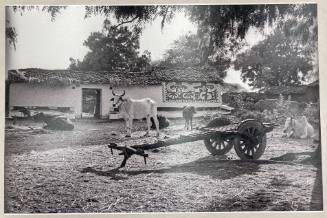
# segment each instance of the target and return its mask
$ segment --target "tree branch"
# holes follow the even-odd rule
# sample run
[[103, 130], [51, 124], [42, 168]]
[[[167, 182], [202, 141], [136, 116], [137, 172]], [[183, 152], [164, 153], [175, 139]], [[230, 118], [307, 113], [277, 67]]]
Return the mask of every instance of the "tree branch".
[[134, 22], [137, 18], [138, 20], [138, 16], [136, 16], [130, 20], [126, 21], [124, 21], [112, 27], [116, 28], [120, 26], [125, 24]]

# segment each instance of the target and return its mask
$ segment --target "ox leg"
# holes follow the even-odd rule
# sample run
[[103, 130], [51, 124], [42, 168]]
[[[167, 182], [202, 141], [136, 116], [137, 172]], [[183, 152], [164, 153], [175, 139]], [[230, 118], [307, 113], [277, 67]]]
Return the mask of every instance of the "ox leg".
[[129, 119], [129, 134], [131, 137], [133, 123], [133, 119]]
[[130, 119], [127, 119], [125, 120], [126, 124], [126, 129], [127, 133], [126, 137], [131, 137], [131, 126]]
[[150, 131], [151, 123], [151, 119], [150, 118], [152, 117], [148, 116], [146, 118], [147, 126], [147, 130], [145, 136], [148, 136]]
[[190, 127], [192, 131], [193, 128], [193, 123], [192, 118], [191, 116], [190, 123]]
[[155, 125], [157, 133], [156, 136], [159, 136], [159, 123], [156, 113], [153, 117], [153, 118]]

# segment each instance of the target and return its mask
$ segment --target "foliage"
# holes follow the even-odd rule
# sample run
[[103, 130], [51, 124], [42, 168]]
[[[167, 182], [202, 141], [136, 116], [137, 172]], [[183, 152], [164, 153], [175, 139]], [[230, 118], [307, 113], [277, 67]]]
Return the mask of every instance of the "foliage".
[[254, 109], [255, 103], [259, 101], [260, 100], [265, 98], [265, 96], [263, 93], [249, 92], [243, 92], [239, 93], [231, 92], [227, 92], [229, 93], [224, 93], [222, 97], [224, 103], [225, 103], [232, 107], [239, 109]]
[[9, 21], [8, 23], [7, 21], [7, 26], [5, 30], [5, 32], [9, 45], [13, 45], [16, 50], [17, 34], [17, 33], [14, 27], [8, 26]]
[[293, 11], [292, 16], [288, 16], [287, 19], [283, 20], [279, 25], [283, 28], [285, 35], [294, 39], [301, 41], [303, 45], [307, 44], [308, 47], [313, 45], [317, 43], [318, 36], [317, 34], [318, 30], [317, 21], [317, 4], [300, 4], [293, 6]]
[[27, 11], [37, 10], [38, 11], [47, 12], [51, 17], [51, 21], [54, 21], [57, 15], [61, 13], [62, 10], [66, 9], [67, 6], [12, 6], [12, 8], [13, 12], [18, 13], [19, 13], [22, 15]]
[[307, 4], [303, 5], [299, 5], [295, 6], [294, 15], [289, 17], [289, 19], [282, 21], [281, 25], [285, 34], [288, 38], [292, 38], [294, 41], [298, 41], [303, 46], [303, 50], [311, 57], [311, 63], [313, 66], [313, 70], [309, 74], [309, 78], [313, 81], [317, 80], [319, 75], [318, 74], [318, 32], [317, 9], [317, 4]]
[[194, 34], [190, 33], [180, 37], [179, 39], [174, 41], [172, 47], [166, 51], [164, 55], [164, 59], [160, 64], [160, 65], [165, 66], [179, 66], [181, 67], [198, 65], [200, 62], [199, 51], [198, 53], [199, 43], [200, 39]]
[[144, 27], [145, 24], [154, 21], [157, 17], [161, 17], [161, 27], [163, 28], [166, 22], [170, 22], [174, 16], [176, 12], [180, 11], [184, 6], [170, 5], [148, 5], [146, 6], [85, 6], [85, 18], [87, 18], [96, 15], [103, 15], [107, 17], [113, 16], [117, 21], [118, 23], [116, 27], [121, 25], [128, 24], [133, 24], [134, 27]]
[[[208, 45], [204, 47], [202, 52], [204, 53], [203, 58], [205, 60], [219, 48], [226, 46], [226, 39], [242, 39], [245, 37], [246, 33], [251, 26], [254, 26], [258, 28], [263, 28], [266, 23], [272, 24], [279, 16], [283, 16], [286, 9], [289, 5], [233, 5], [196, 5], [187, 7], [186, 13], [187, 13], [191, 21], [198, 25], [198, 32], [204, 38], [204, 42]], [[231, 47], [231, 51], [237, 51], [236, 47]]]
[[[287, 116], [295, 115], [295, 111], [299, 111], [298, 107], [297, 102], [292, 102], [290, 98], [285, 100], [283, 95], [280, 95], [279, 99], [265, 99], [263, 94], [261, 95], [257, 95], [261, 97], [251, 99], [253, 100], [248, 101], [244, 98], [239, 97], [239, 103], [236, 99], [237, 105], [236, 110], [234, 115], [240, 119], [256, 119], [263, 122], [273, 122], [282, 123]], [[296, 110], [291, 110], [293, 106]], [[290, 104], [293, 103], [293, 105]]]
[[167, 67], [185, 67], [207, 65], [215, 68], [220, 77], [223, 78], [226, 76], [227, 72], [226, 72], [230, 65], [231, 61], [231, 57], [228, 51], [227, 47], [219, 50], [221, 51], [212, 56], [203, 64], [203, 55], [201, 46], [204, 46], [201, 44], [202, 40], [198, 34], [192, 34], [190, 33], [180, 37], [179, 39], [174, 41], [172, 47], [165, 52], [163, 60], [157, 65]]
[[285, 117], [293, 116], [294, 114], [292, 113], [294, 113], [291, 109], [291, 96], [287, 96], [289, 97], [286, 99], [284, 97], [281, 93], [277, 102], [277, 107], [276, 107], [279, 114]]
[[238, 118], [239, 121], [247, 119], [253, 119], [257, 120], [261, 122], [267, 122], [276, 123], [283, 124], [281, 123], [285, 120], [283, 115], [282, 117], [275, 108], [273, 111], [267, 110], [265, 110], [261, 112], [259, 111], [248, 110], [244, 109], [245, 110], [239, 110], [234, 113], [234, 116]]
[[307, 104], [305, 109], [304, 110], [303, 115], [307, 117], [307, 118], [310, 123], [319, 124], [320, 117], [319, 104]]
[[292, 101], [291, 96], [289, 96], [286, 98], [281, 94], [278, 99], [261, 99], [252, 105], [247, 103], [239, 94], [236, 99], [234, 97], [235, 105], [235, 111], [233, 115], [237, 117], [239, 120], [248, 119], [256, 119], [263, 122], [272, 122], [282, 124], [285, 122], [285, 118], [291, 116], [296, 117], [304, 115], [307, 117], [310, 123], [319, 124], [319, 104], [306, 103], [302, 102]]
[[289, 38], [287, 38], [283, 32], [277, 30], [275, 33], [255, 46], [243, 53], [238, 55], [235, 64], [235, 70], [241, 70], [241, 74], [243, 81], [248, 83], [251, 86], [258, 89], [264, 89], [268, 87], [279, 86], [294, 86], [299, 85], [304, 81], [306, 81], [306, 77], [312, 69], [311, 58], [306, 53], [301, 45]]
[[266, 110], [271, 111], [277, 108], [277, 100], [275, 99], [260, 99], [259, 101], [255, 103], [254, 108], [256, 110], [262, 112]]
[[104, 23], [103, 32], [93, 32], [84, 43], [84, 46], [88, 47], [90, 51], [86, 55], [82, 61], [76, 60], [72, 58], [70, 59], [71, 63], [69, 68], [75, 70], [91, 70], [98, 71], [105, 70], [109, 71], [123, 69], [128, 69], [132, 71], [138, 71], [148, 67], [150, 65], [151, 55], [149, 51], [145, 51], [140, 57], [138, 53], [139, 45], [139, 33], [133, 33], [126, 27], [115, 27], [111, 25], [110, 21], [106, 20]]

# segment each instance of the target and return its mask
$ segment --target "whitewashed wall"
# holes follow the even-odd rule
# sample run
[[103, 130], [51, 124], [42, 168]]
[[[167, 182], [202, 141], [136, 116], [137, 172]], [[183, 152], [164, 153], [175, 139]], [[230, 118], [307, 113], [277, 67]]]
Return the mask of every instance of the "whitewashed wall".
[[182, 107], [186, 105], [192, 105], [196, 107], [217, 107], [221, 104], [213, 102], [205, 102], [207, 103], [199, 102], [163, 102], [163, 97], [162, 93], [163, 89], [161, 85], [156, 85], [158, 86], [140, 87], [118, 87], [113, 89], [118, 93], [118, 94], [122, 92], [122, 90], [126, 90], [126, 95], [128, 95], [133, 98], [141, 98], [148, 97], [156, 101], [158, 105], [158, 107]]
[[101, 89], [101, 114], [103, 117], [108, 116], [109, 110], [109, 93], [112, 93], [109, 89], [109, 85], [82, 85], [73, 89], [73, 86], [59, 87], [51, 87], [42, 85], [38, 85], [23, 83], [13, 83], [10, 85], [9, 100], [9, 104], [10, 108], [14, 106], [32, 106], [55, 107], [68, 107], [72, 108], [75, 112], [76, 118], [81, 117], [82, 111], [82, 88], [88, 88]]
[[[82, 113], [82, 88], [101, 89], [101, 115], [103, 118], [108, 117], [110, 109], [113, 103], [109, 100], [112, 98], [112, 93], [108, 85], [82, 85], [73, 89], [72, 86], [60, 87], [52, 87], [41, 85], [36, 85], [24, 83], [12, 83], [10, 86], [9, 107], [18, 106], [33, 106], [56, 107], [71, 107], [75, 112], [76, 118], [80, 118]], [[163, 102], [162, 88], [161, 84], [156, 86], [140, 87], [141, 86], [133, 87], [125, 87], [113, 88], [115, 92], [120, 93], [124, 90], [126, 90], [126, 94], [135, 99], [149, 97], [156, 101], [159, 107], [182, 107], [186, 105], [192, 105], [196, 107], [217, 107], [219, 103], [211, 103], [191, 102], [187, 103], [183, 102]]]
[[42, 106], [65, 107], [74, 107], [76, 110], [81, 100], [79, 97], [79, 89], [73, 89], [70, 87], [52, 87], [36, 85], [29, 84], [23, 83], [11, 83], [10, 86], [9, 104], [12, 108], [12, 106]]

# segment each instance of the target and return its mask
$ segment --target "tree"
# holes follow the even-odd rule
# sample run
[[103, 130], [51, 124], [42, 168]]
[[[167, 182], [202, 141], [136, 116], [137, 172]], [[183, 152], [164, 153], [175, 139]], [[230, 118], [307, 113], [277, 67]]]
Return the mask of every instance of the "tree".
[[175, 40], [171, 48], [165, 51], [163, 60], [157, 65], [168, 67], [181, 67], [200, 66], [204, 64], [208, 65], [215, 68], [222, 78], [226, 76], [227, 72], [226, 72], [230, 65], [231, 61], [231, 56], [230, 48], [233, 47], [233, 42], [230, 42], [228, 46], [218, 49], [212, 54], [208, 57], [205, 63], [203, 61], [203, 55], [207, 55], [200, 51], [206, 50], [202, 47], [208, 46], [201, 37], [197, 34], [188, 33], [188, 34], [182, 36], [177, 40]]
[[[265, 5], [201, 5], [179, 6], [170, 5], [148, 6], [88, 6], [85, 8], [86, 12], [86, 17], [99, 14], [107, 16], [113, 15], [119, 23], [118, 26], [128, 23], [136, 27], [141, 28], [145, 23], [150, 22], [159, 17], [162, 19], [161, 26], [163, 27], [165, 23], [170, 21], [177, 12], [184, 11], [191, 21], [198, 25], [198, 34], [202, 41], [201, 52], [202, 56], [200, 60], [200, 64], [206, 64], [209, 58], [213, 55], [220, 52], [219, 49], [227, 46], [230, 41], [238, 42], [245, 37], [247, 31], [252, 26], [262, 29], [267, 23], [271, 25], [275, 21], [282, 18], [288, 13], [292, 13], [293, 5], [275, 5], [269, 4]], [[233, 51], [237, 52], [236, 45]]]
[[302, 45], [288, 37], [285, 36], [284, 32], [276, 29], [276, 32], [268, 37], [264, 40], [250, 49], [241, 54], [238, 55], [235, 62], [235, 70], [241, 70], [241, 76], [244, 82], [248, 82], [248, 84], [254, 88], [261, 89], [273, 86], [291, 86], [298, 85], [307, 80], [307, 75], [313, 69], [313, 65], [311, 63], [311, 58], [306, 53], [306, 51]]
[[164, 58], [160, 64], [160, 65], [165, 66], [170, 66], [174, 67], [179, 66], [181, 67], [198, 65], [200, 62], [200, 53], [198, 52], [199, 46], [199, 38], [194, 34], [190, 34], [190, 33], [180, 37], [179, 39], [174, 41], [171, 48], [166, 50], [164, 56]]
[[150, 52], [146, 51], [143, 55], [139, 56], [138, 52], [139, 46], [139, 33], [129, 31], [127, 27], [115, 27], [111, 25], [110, 21], [105, 20], [103, 30], [102, 32], [93, 32], [84, 43], [84, 46], [88, 47], [90, 51], [86, 55], [82, 61], [77, 60], [70, 58], [71, 63], [69, 68], [76, 70], [92, 70], [96, 71], [101, 70], [105, 70], [109, 71], [123, 69], [128, 69], [134, 71], [141, 70], [149, 66], [151, 60], [151, 56]]
[[[256, 5], [200, 5], [178, 6], [170, 5], [148, 6], [126, 6], [122, 7], [118, 6], [87, 6], [85, 16], [87, 17], [100, 14], [107, 16], [113, 15], [117, 20], [120, 25], [129, 23], [137, 27], [142, 27], [144, 23], [150, 22], [160, 16], [162, 20], [161, 25], [163, 27], [165, 23], [170, 21], [177, 12], [184, 11], [191, 21], [198, 25], [198, 34], [202, 41], [201, 51], [202, 57], [200, 62], [204, 64], [215, 53], [219, 52], [220, 48], [226, 47], [232, 40], [234, 45], [243, 40], [250, 27], [255, 27], [261, 30], [268, 25], [273, 26], [274, 23], [288, 23], [284, 30], [287, 35], [297, 35], [298, 38], [301, 39], [303, 44], [308, 44], [311, 38], [316, 43], [317, 33], [316, 35], [317, 25], [317, 8], [316, 4], [258, 4]], [[235, 53], [238, 52], [238, 46], [234, 46], [231, 50]], [[313, 54], [317, 51], [317, 45], [307, 47], [313, 48]], [[312, 29], [312, 35], [306, 29]], [[288, 30], [290, 34], [287, 34]]]
[[317, 12], [317, 8], [315, 4], [307, 4], [303, 5], [298, 5], [294, 7], [294, 13], [286, 19], [280, 22], [280, 26], [285, 34], [288, 38], [292, 38], [293, 41], [297, 41], [302, 45], [304, 50], [309, 57], [311, 57], [311, 64], [313, 65], [313, 69], [310, 73], [311, 81], [317, 80], [319, 75], [318, 56], [318, 29]]

